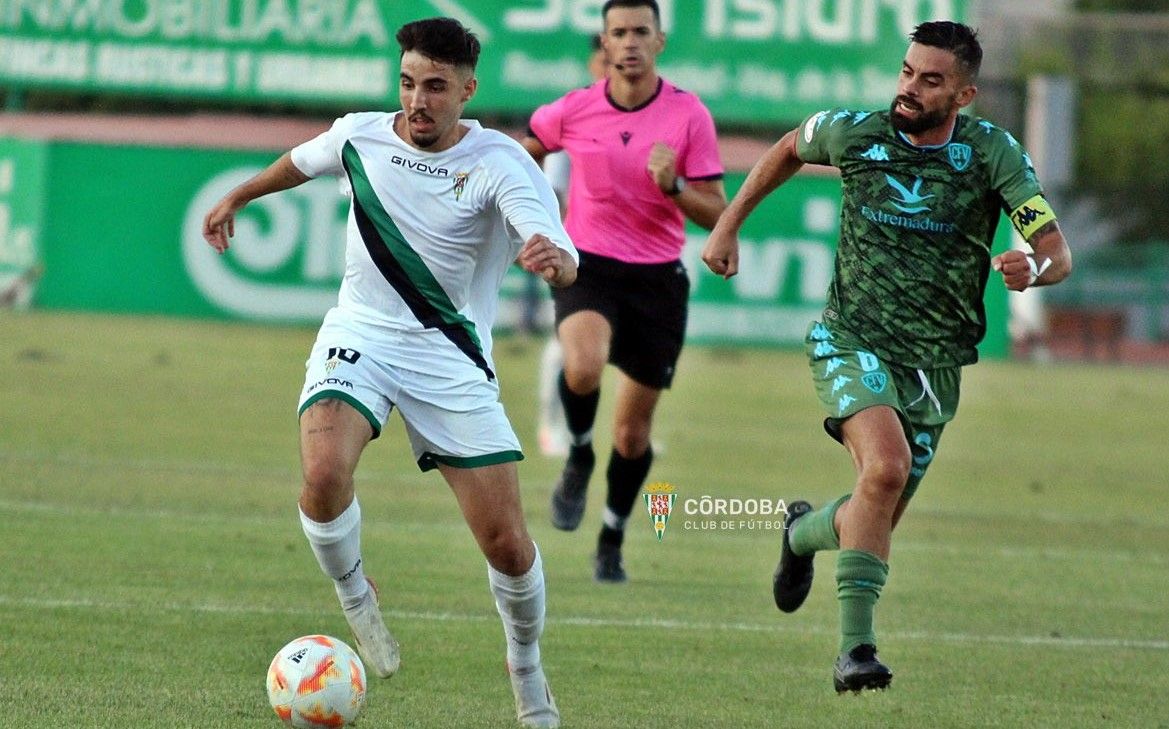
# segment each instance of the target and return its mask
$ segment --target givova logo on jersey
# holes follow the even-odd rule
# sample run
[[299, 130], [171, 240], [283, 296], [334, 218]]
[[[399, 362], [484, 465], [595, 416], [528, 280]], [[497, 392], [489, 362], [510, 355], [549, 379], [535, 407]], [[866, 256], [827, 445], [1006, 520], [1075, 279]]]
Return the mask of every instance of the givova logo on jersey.
[[433, 176], [445, 177], [449, 176], [449, 171], [446, 167], [433, 166], [422, 160], [410, 159], [394, 154], [390, 159], [392, 163], [398, 166], [404, 167], [410, 170]]

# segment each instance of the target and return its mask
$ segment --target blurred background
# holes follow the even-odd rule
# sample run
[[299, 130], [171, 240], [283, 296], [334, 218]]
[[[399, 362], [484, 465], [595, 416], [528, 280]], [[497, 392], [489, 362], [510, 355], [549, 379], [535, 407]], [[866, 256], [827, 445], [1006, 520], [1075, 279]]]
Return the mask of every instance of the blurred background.
[[[477, 33], [483, 43], [479, 90], [466, 115], [520, 137], [534, 108], [588, 82], [589, 37], [600, 29], [600, 0], [94, 0], [0, 0], [0, 307], [156, 314], [205, 319], [315, 323], [334, 301], [342, 270], [345, 202], [332, 181], [320, 180], [252, 204], [240, 217], [235, 244], [226, 257], [215, 256], [198, 234], [203, 214], [221, 194], [349, 111], [398, 108], [396, 28], [412, 19], [452, 14]], [[998, 280], [987, 285], [989, 328], [984, 357], [1169, 364], [1169, 163], [1169, 0], [807, 0], [662, 0], [668, 44], [658, 63], [663, 76], [701, 96], [716, 117], [732, 195], [758, 156], [783, 133], [820, 108], [887, 108], [911, 28], [936, 17], [959, 19], [978, 27], [986, 53], [974, 113], [1010, 131], [1028, 148], [1073, 249], [1076, 271], [1062, 286], [1007, 296]], [[743, 273], [728, 283], [708, 274], [697, 257], [705, 235], [692, 228], [685, 254], [694, 284], [689, 340], [701, 344], [797, 347], [807, 321], [819, 313], [830, 274], [839, 210], [838, 181], [831, 170], [809, 167], [762, 206], [743, 231]], [[500, 329], [545, 331], [550, 320], [546, 293], [518, 269], [508, 275]], [[995, 248], [1019, 244], [1004, 219]]]

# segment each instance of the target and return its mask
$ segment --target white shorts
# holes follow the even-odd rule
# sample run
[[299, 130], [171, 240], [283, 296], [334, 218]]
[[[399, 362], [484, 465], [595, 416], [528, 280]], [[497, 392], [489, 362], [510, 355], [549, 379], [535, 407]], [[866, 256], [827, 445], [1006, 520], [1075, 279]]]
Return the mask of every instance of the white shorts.
[[415, 458], [423, 472], [437, 467], [438, 463], [467, 468], [523, 460], [520, 444], [500, 402], [498, 383], [438, 330], [406, 331], [356, 322], [339, 309], [332, 309], [326, 316], [306, 364], [306, 380], [299, 399], [298, 415], [318, 400], [332, 398], [347, 402], [367, 418], [377, 438], [395, 405], [401, 413]]

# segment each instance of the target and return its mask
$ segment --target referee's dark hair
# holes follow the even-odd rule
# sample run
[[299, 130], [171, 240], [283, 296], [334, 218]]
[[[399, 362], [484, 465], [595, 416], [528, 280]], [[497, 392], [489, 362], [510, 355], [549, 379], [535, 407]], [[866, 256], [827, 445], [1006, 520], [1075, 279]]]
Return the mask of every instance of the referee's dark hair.
[[406, 23], [397, 31], [396, 38], [403, 55], [407, 52], [414, 51], [434, 61], [468, 69], [473, 72], [477, 64], [481, 46], [477, 37], [457, 20], [446, 17], [438, 17]]

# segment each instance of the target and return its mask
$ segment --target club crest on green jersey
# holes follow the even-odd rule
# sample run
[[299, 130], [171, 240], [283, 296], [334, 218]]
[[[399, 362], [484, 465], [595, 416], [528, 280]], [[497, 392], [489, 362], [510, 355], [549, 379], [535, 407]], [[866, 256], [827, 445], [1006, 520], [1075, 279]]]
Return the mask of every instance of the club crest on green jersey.
[[885, 388], [888, 382], [888, 376], [883, 372], [869, 372], [861, 376], [862, 383], [870, 390], [875, 393], [881, 393]]
[[972, 157], [972, 150], [969, 145], [962, 143], [950, 143], [947, 148], [948, 156], [949, 161], [956, 171], [962, 172], [968, 167]]

